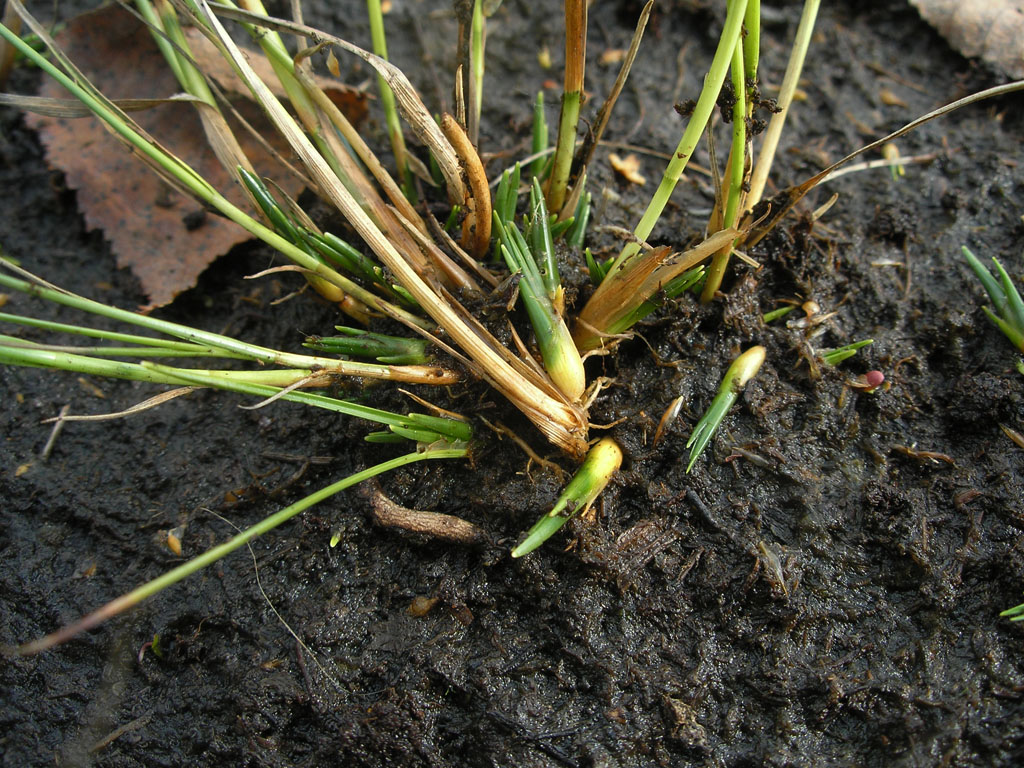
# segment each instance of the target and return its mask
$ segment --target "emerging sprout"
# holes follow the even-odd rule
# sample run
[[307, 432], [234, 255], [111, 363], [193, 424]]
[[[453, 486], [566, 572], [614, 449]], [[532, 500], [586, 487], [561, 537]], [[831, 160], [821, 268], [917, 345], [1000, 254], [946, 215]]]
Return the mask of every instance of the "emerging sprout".
[[996, 309], [995, 313], [987, 307], [982, 308], [991, 321], [996, 325], [1018, 350], [1024, 352], [1024, 302], [1005, 269], [997, 259], [992, 259], [999, 277], [998, 281], [969, 249], [964, 245], [962, 251], [970, 266], [983, 285]]
[[785, 316], [794, 310], [796, 307], [792, 305], [786, 305], [770, 311], [762, 315], [762, 320], [766, 325]]
[[848, 359], [856, 354], [858, 350], [873, 343], [873, 339], [867, 339], [845, 345], [838, 348], [821, 350], [820, 354], [825, 363], [833, 367]]
[[511, 552], [511, 557], [518, 558], [530, 553], [555, 533], [570, 519], [588, 509], [620, 467], [622, 460], [622, 451], [611, 438], [603, 438], [592, 448], [580, 468], [570, 481], [550, 512], [543, 516], [529, 531], [525, 540]]
[[704, 450], [728, 411], [734, 403], [743, 387], [758, 371], [765, 359], [766, 351], [763, 346], [754, 346], [736, 358], [727, 371], [719, 390], [711, 405], [699, 421], [687, 443], [690, 453], [687, 474], [691, 471], [696, 461]]
[[848, 386], [856, 390], [868, 393], [873, 393], [886, 382], [884, 373], [878, 370], [871, 370], [847, 382]]
[[[559, 279], [550, 221], [538, 180], [534, 177], [530, 199], [531, 210], [523, 234], [509, 216], [514, 210], [514, 197], [510, 204], [504, 199], [506, 194], [514, 194], [514, 187], [508, 193], [500, 187], [496, 198], [499, 202], [494, 211], [494, 226], [499, 238], [501, 253], [511, 271], [522, 275], [519, 292], [534, 330], [545, 368], [556, 386], [572, 402], [578, 401], [586, 388], [585, 373], [580, 356], [563, 319], [564, 293]], [[507, 214], [510, 219], [502, 221]]]
[[1008, 618], [1013, 622], [1024, 621], [1024, 602], [1014, 607], [1001, 612], [999, 616]]

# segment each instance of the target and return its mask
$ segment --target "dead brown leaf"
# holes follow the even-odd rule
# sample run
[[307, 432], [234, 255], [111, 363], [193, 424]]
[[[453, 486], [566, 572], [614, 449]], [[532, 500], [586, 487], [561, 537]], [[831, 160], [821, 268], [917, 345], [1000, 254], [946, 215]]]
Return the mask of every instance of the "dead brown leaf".
[[1024, 0], [910, 0], [924, 18], [957, 50], [967, 57], [980, 57], [1004, 75], [1016, 79], [1024, 78]]
[[[218, 82], [227, 93], [249, 97], [249, 93], [235, 74], [231, 66], [204, 34], [194, 28], [186, 28], [184, 32], [199, 69]], [[336, 80], [313, 74], [313, 80], [354, 125], [358, 125], [368, 112], [367, 97], [363, 91], [341, 84]], [[274, 73], [273, 68], [265, 57], [255, 54], [249, 58], [249, 64], [280, 100], [286, 98], [286, 93]], [[334, 68], [338, 66], [335, 59]]]
[[[103, 230], [121, 267], [133, 270], [150, 302], [147, 309], [163, 305], [191, 286], [210, 262], [250, 236], [232, 223], [206, 213], [199, 203], [170, 189], [131, 154], [94, 118], [68, 119], [29, 115], [26, 122], [40, 133], [50, 165], [64, 171], [68, 187], [77, 190], [78, 203], [89, 228]], [[181, 90], [143, 24], [114, 5], [73, 19], [56, 39], [71, 59], [110, 98], [167, 97]], [[167, 148], [195, 169], [234, 202], [247, 209], [248, 203], [207, 145], [201, 123], [191, 104], [165, 104], [132, 116]], [[239, 142], [259, 173], [276, 180], [285, 192], [294, 197], [300, 191], [298, 182], [242, 128], [233, 124]], [[233, 105], [256, 129], [267, 126], [256, 105], [240, 98]], [[44, 97], [67, 98], [67, 92], [47, 78], [39, 91]], [[270, 128], [262, 134], [286, 159], [290, 154]], [[226, 73], [220, 84], [225, 91], [234, 89]]]

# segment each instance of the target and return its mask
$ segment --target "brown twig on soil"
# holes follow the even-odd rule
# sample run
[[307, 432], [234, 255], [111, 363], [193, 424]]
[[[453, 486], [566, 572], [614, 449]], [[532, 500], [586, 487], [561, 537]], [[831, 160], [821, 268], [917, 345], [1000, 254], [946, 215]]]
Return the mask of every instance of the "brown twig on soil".
[[378, 484], [368, 482], [364, 494], [370, 502], [374, 521], [383, 527], [396, 528], [452, 542], [471, 545], [483, 543], [489, 538], [484, 530], [478, 526], [455, 516], [442, 513], [409, 509], [398, 504], [384, 495]]
[[45, 445], [40, 454], [40, 458], [45, 461], [49, 458], [57, 439], [63, 428], [67, 414], [70, 409], [70, 404], [65, 404], [61, 409], [57, 417], [53, 418], [54, 425], [49, 437]]

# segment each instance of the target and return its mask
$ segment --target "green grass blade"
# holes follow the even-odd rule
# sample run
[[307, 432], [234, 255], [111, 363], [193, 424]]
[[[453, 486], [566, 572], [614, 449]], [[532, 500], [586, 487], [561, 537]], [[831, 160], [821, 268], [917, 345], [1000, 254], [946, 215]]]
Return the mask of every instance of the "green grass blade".
[[[378, 73], [378, 83], [380, 96], [392, 149], [398, 169], [403, 190], [410, 199], [414, 199], [414, 186], [406, 157], [407, 151], [394, 93], [383, 76]], [[380, 0], [367, 0], [367, 5], [374, 53], [386, 61], [388, 56], [382, 9]]]
[[690, 451], [686, 472], [689, 473], [717, 430], [725, 416], [731, 408], [738, 396], [736, 392], [729, 390], [719, 392], [706, 412], [698, 422], [686, 444]]
[[836, 366], [855, 355], [857, 351], [873, 343], [873, 339], [865, 339], [833, 349], [821, 350], [820, 355], [826, 364], [832, 366]]
[[72, 624], [41, 639], [20, 647], [17, 651], [22, 655], [34, 654], [60, 644], [80, 633], [91, 629], [206, 567], [293, 518], [300, 513], [350, 487], [381, 474], [421, 461], [442, 459], [465, 458], [468, 454], [467, 448], [443, 448], [410, 453], [373, 466], [344, 478], [280, 510], [221, 544], [116, 599]]
[[984, 287], [990, 299], [999, 311], [1006, 302], [1006, 297], [999, 283], [977, 257], [973, 253], [968, 247], [962, 245], [962, 253], [971, 268]]
[[997, 259], [993, 258], [1000, 280], [1005, 299], [1005, 304], [1001, 311], [1003, 318], [1019, 332], [1024, 332], [1024, 304], [1017, 289], [1009, 275]]
[[1002, 332], [1020, 351], [1024, 352], [1024, 333], [1015, 328], [993, 312], [987, 307], [982, 307], [983, 310], [989, 318]]
[[140, 345], [141, 348], [162, 349], [180, 356], [216, 356], [237, 359], [248, 359], [244, 356], [202, 345], [179, 341], [103, 330], [5, 313], [0, 313], [0, 321], [30, 327], [57, 333], [66, 333], [128, 344]]
[[532, 252], [537, 261], [544, 288], [550, 300], [555, 301], [560, 291], [560, 279], [548, 212], [538, 178], [534, 177], [531, 189], [531, 201], [532, 218], [528, 229], [532, 247]]
[[542, 155], [549, 147], [549, 129], [544, 109], [544, 96], [543, 91], [539, 91], [534, 106], [532, 132], [532, 155], [540, 155], [530, 162], [529, 172], [531, 176], [542, 179], [548, 160]]

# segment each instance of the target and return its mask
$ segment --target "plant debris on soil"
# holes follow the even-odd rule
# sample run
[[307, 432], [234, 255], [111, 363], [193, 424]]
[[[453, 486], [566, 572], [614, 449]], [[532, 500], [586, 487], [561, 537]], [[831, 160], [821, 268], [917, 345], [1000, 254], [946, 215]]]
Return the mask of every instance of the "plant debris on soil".
[[[750, 253], [762, 268], [737, 264], [726, 281], [727, 298], [702, 307], [688, 297], [655, 315], [616, 354], [587, 364], [614, 381], [589, 412], [624, 446], [626, 462], [589, 521], [573, 521], [545, 547], [517, 561], [507, 555], [516, 538], [557, 496], [565, 480], [484, 427], [472, 462], [410, 466], [382, 479], [383, 494], [404, 508], [457, 515], [487, 533], [470, 547], [379, 526], [368, 499], [354, 491], [337, 497], [121, 618], [46, 654], [0, 661], [0, 751], [4, 765], [558, 766], [809, 765], [1018, 765], [1024, 762], [1024, 626], [999, 618], [1024, 592], [1024, 453], [1000, 428], [1024, 431], [1024, 382], [1011, 349], [981, 311], [987, 297], [959, 255], [965, 243], [983, 260], [995, 255], [1021, 279], [1024, 103], [1019, 95], [962, 110], [900, 139], [901, 155], [939, 154], [896, 181], [885, 168], [848, 175], [814, 192], [787, 223]], [[293, 500], [390, 454], [361, 440], [371, 426], [285, 404], [245, 411], [233, 395], [201, 391], [125, 420], [66, 424], [44, 457], [56, 414], [117, 412], [152, 395], [152, 387], [28, 369], [2, 368], [3, 465], [0, 474], [0, 642], [9, 647], [47, 633], [180, 562], [166, 542], [170, 530], [190, 557]], [[902, 1], [824, 7], [773, 178], [778, 186], [794, 183], [920, 114], [999, 81], [981, 63], [961, 58]], [[19, 114], [0, 110], [1, 246], [34, 272], [88, 296], [131, 309], [146, 301], [134, 276], [116, 267], [103, 233], [87, 230], [61, 174], [48, 170], [40, 144]], [[301, 284], [290, 274], [243, 282], [273, 261], [268, 249], [250, 243], [222, 258], [158, 315], [288, 350], [335, 324], [335, 309], [309, 294], [274, 304]], [[722, 21], [702, 4], [669, 3], [658, 7], [607, 138], [662, 152], [674, 147], [684, 123], [672, 106], [695, 96]], [[506, 1], [489, 26], [482, 149], [494, 153], [490, 174], [528, 153], [530, 105], [546, 78], [535, 52], [546, 45], [558, 70], [562, 31], [531, 5]], [[455, 25], [445, 3], [408, 0], [389, 14], [389, 52], [434, 106], [448, 95]], [[767, 348], [767, 361], [688, 476], [685, 443], [736, 353], [754, 342]], [[643, 190], [616, 175], [600, 150], [591, 181], [597, 219], [587, 242], [597, 250], [617, 248], [610, 226], [631, 227], [646, 201]], [[540, 454], [571, 469], [511, 407], [481, 384], [469, 383], [428, 399], [509, 427]], [[714, 196], [711, 181], [691, 171], [650, 242], [681, 246], [702, 228]], [[761, 61], [766, 96], [781, 79], [800, 5], [766, 8]], [[591, 50], [627, 47], [640, 5], [624, 1], [591, 8]], [[307, 20], [358, 43], [370, 39], [361, 4], [303, 3]], [[367, 382], [348, 393], [380, 407], [407, 410], [411, 403], [393, 388]], [[813, 352], [867, 338], [875, 342], [835, 369], [821, 364]], [[610, 88], [615, 69], [592, 66], [586, 83], [594, 103]], [[765, 326], [763, 312], [814, 300], [822, 323], [799, 309]], [[887, 383], [869, 395], [850, 383], [877, 368]], [[660, 416], [681, 395], [682, 411], [653, 445]], [[350, 84], [370, 77], [366, 68], [342, 60]], [[835, 192], [840, 200], [818, 222], [809, 215]], [[383, 122], [371, 112], [370, 134], [384, 147]], [[5, 311], [29, 311], [28, 299], [12, 295]], [[15, 85], [28, 91], [36, 74], [19, 69]], [[71, 310], [31, 306], [67, 323]]]

